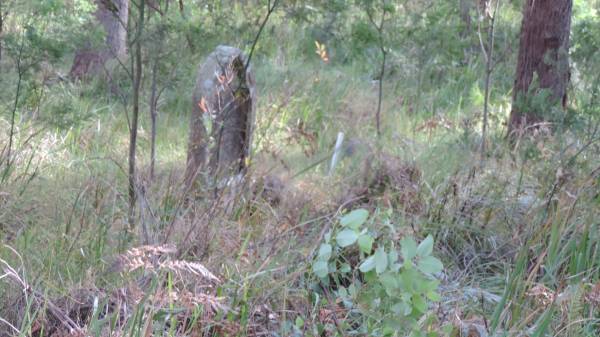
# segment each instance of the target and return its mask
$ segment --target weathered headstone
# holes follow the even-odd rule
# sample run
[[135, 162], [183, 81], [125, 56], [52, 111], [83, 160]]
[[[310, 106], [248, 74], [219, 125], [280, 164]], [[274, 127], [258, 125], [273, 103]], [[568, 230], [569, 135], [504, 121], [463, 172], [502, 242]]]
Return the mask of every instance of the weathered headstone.
[[202, 178], [211, 187], [228, 183], [230, 179], [244, 173], [246, 167], [251, 145], [254, 120], [256, 95], [254, 78], [246, 57], [239, 49], [228, 46], [218, 46], [207, 58], [199, 68], [193, 96], [193, 102], [185, 179], [187, 187]]

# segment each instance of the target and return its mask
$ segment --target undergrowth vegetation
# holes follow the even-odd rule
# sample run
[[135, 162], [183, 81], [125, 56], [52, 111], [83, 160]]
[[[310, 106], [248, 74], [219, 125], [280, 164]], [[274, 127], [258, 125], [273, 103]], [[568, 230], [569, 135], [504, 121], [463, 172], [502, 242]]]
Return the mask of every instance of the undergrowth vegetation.
[[[480, 153], [484, 63], [481, 54], [477, 11], [471, 9], [472, 26], [466, 26], [454, 1], [413, 1], [393, 6], [384, 34], [387, 56], [385, 76], [378, 79], [380, 58], [377, 34], [361, 1], [283, 1], [257, 42], [253, 63], [258, 89], [257, 119], [249, 171], [241, 188], [231, 187], [218, 198], [190, 198], [183, 185], [192, 93], [197, 65], [220, 43], [250, 48], [266, 9], [262, 1], [189, 1], [186, 15], [179, 14], [174, 1], [166, 23], [151, 15], [144, 48], [145, 68], [160, 54], [159, 84], [164, 90], [159, 99], [155, 176], [150, 175], [150, 104], [143, 103], [138, 144], [137, 227], [132, 231], [127, 222], [127, 161], [131, 83], [123, 66], [111, 63], [113, 77], [71, 82], [66, 76], [75, 49], [87, 40], [101, 44], [102, 33], [88, 27], [92, 9], [87, 1], [76, 1], [78, 21], [61, 1], [16, 1], [8, 18], [13, 28], [4, 32], [0, 74], [0, 336], [565, 336], [599, 336], [600, 330], [600, 125], [598, 108], [600, 27], [599, 2], [575, 1], [572, 35], [572, 76], [569, 111], [551, 120], [555, 126], [524, 134], [511, 144], [504, 138], [511, 100], [521, 8], [521, 1], [503, 1], [497, 25], [498, 62], [494, 71], [490, 105], [488, 147]], [[375, 116], [379, 81], [383, 81], [382, 136], [377, 137]], [[342, 155], [333, 171], [330, 162], [338, 131], [347, 135]], [[150, 69], [141, 87], [145, 98], [150, 96]], [[163, 39], [155, 38], [162, 26], [166, 25]]]

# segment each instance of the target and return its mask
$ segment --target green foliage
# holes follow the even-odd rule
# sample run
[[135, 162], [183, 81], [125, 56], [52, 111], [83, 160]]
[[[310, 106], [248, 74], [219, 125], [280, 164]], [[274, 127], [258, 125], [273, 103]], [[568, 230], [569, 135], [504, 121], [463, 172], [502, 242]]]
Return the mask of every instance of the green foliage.
[[526, 94], [519, 93], [514, 104], [516, 110], [526, 112], [543, 120], [563, 125], [565, 118], [565, 114], [561, 107], [561, 98], [554, 97], [551, 89], [541, 88], [539, 86], [539, 78], [535, 75]]
[[352, 25], [351, 32], [352, 41], [352, 45], [357, 52], [374, 46], [377, 42], [377, 34], [374, 28], [367, 22], [362, 21], [358, 21]]
[[583, 99], [582, 109], [585, 114], [597, 117], [600, 116], [600, 109], [598, 104], [600, 95], [600, 34], [600, 20], [599, 16], [587, 15], [580, 20], [573, 24], [571, 44], [571, 57], [576, 66], [577, 74], [581, 79], [575, 82], [575, 86], [582, 89], [580, 92]]
[[43, 109], [44, 115], [40, 116], [42, 120], [50, 126], [66, 129], [74, 127], [79, 127], [92, 118], [97, 116], [94, 111], [93, 104], [95, 103], [88, 98], [82, 97], [77, 97], [78, 92], [73, 92], [68, 84], [53, 87], [51, 91], [45, 94], [50, 97], [44, 103]]
[[[438, 336], [435, 332], [424, 333], [433, 318], [429, 311], [429, 302], [441, 301], [437, 289], [440, 282], [433, 276], [442, 271], [443, 265], [438, 259], [432, 256], [434, 241], [430, 235], [418, 244], [412, 237], [406, 236], [400, 242], [400, 255], [393, 241], [377, 239], [367, 225], [368, 213], [365, 209], [356, 209], [340, 218], [339, 227], [327, 234], [312, 265], [312, 271], [326, 287], [332, 280], [336, 285], [336, 296], [350, 309], [357, 310], [360, 314], [362, 323], [361, 329], [386, 336], [402, 331], [413, 336]], [[352, 264], [346, 261], [357, 259], [353, 254], [358, 254], [358, 261]], [[374, 242], [377, 246], [373, 253]]]
[[[148, 211], [142, 214], [159, 240], [172, 223], [177, 225], [169, 241], [179, 244], [189, 232], [193, 242], [208, 242], [208, 254], [188, 256], [208, 263], [224, 277], [216, 293], [232, 311], [213, 316], [202, 332], [218, 334], [217, 328], [238, 327], [231, 335], [249, 335], [253, 328], [269, 325], [269, 334], [284, 336], [453, 335], [442, 327], [450, 317], [482, 319], [494, 335], [526, 334], [531, 335], [598, 336], [598, 312], [587, 297], [600, 279], [598, 150], [596, 124], [600, 111], [600, 79], [598, 2], [574, 0], [568, 115], [548, 104], [548, 92], [540, 89], [516, 104], [563, 124], [551, 133], [522, 137], [513, 149], [504, 141], [505, 124], [511, 105], [522, 1], [503, 1], [497, 23], [497, 58], [492, 78], [490, 147], [482, 166], [479, 151], [484, 62], [478, 37], [488, 29], [474, 6], [469, 10], [470, 27], [463, 21], [456, 1], [385, 1], [348, 1], [300, 0], [282, 1], [259, 39], [253, 60], [259, 97], [252, 173], [281, 172], [293, 177], [284, 186], [294, 194], [275, 206], [252, 194], [237, 201], [232, 214], [221, 215], [203, 199], [182, 201], [179, 176], [185, 164], [191, 93], [199, 63], [220, 43], [250, 49], [267, 1], [184, 1], [184, 12], [171, 0], [167, 14], [148, 9], [147, 29], [142, 41], [144, 65], [138, 161]], [[5, 13], [0, 71], [0, 239], [22, 255], [22, 260], [0, 250], [1, 256], [26, 273], [32, 286], [52, 301], [84, 286], [111, 291], [123, 287], [107, 270], [109, 262], [125, 248], [143, 243], [124, 239], [138, 234], [123, 231], [128, 124], [124, 115], [131, 108], [129, 62], [107, 64], [112, 77], [72, 83], [66, 78], [75, 49], [103, 47], [105, 34], [95, 19], [93, 0], [51, 1], [1, 1]], [[173, 291], [172, 275], [160, 274], [128, 314], [93, 312], [84, 323], [90, 335], [99, 335], [123, 321], [127, 335], [176, 335], [182, 323], [193, 325], [208, 314], [200, 304], [183, 314], [173, 303], [151, 303], [153, 296]], [[367, 193], [360, 201], [373, 209], [396, 207], [405, 186], [385, 181], [385, 191], [363, 185], [363, 170], [380, 149], [414, 163], [423, 178], [409, 197], [420, 204], [420, 210], [385, 214], [357, 209], [335, 220], [327, 218], [354, 189]], [[386, 13], [384, 44], [387, 54], [384, 103], [384, 135], [380, 143], [372, 144], [376, 70], [380, 60], [378, 35], [365, 10], [370, 7], [377, 18]], [[158, 102], [157, 173], [154, 179], [147, 178], [149, 139], [148, 102], [155, 61], [159, 88], [164, 90]], [[359, 151], [348, 149], [338, 175], [323, 176], [338, 131], [345, 132], [349, 144], [364, 144]], [[16, 94], [18, 61], [23, 67], [21, 91], [16, 104], [13, 169], [4, 170], [9, 121]], [[31, 297], [18, 309], [30, 315], [15, 326], [29, 336], [43, 311]], [[4, 279], [0, 283], [0, 315], [4, 319], [22, 292]], [[560, 302], [543, 308], [527, 292], [539, 283], [559, 295]], [[192, 213], [210, 221], [212, 231], [205, 236], [188, 222]], [[324, 45], [330, 60], [325, 63], [315, 52], [315, 40]], [[334, 225], [319, 243], [322, 227]], [[439, 323], [434, 313], [449, 313]], [[443, 287], [437, 278], [444, 267]], [[164, 8], [165, 0], [152, 1]], [[432, 124], [432, 131], [419, 128]]]

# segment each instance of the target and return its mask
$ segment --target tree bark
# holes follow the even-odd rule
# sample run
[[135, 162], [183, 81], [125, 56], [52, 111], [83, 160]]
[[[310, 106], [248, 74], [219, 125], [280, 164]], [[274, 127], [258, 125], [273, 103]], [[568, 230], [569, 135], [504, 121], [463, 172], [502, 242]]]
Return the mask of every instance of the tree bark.
[[459, 32], [461, 38], [466, 38], [471, 30], [471, 17], [470, 12], [472, 4], [472, 1], [468, 0], [459, 0], [459, 12], [461, 19], [463, 22], [465, 27]]
[[128, 0], [95, 0], [97, 7], [95, 15], [98, 20], [103, 26], [106, 33], [106, 44], [108, 48], [109, 56], [121, 59], [127, 56], [127, 26], [129, 11], [129, 4]]
[[106, 33], [106, 48], [99, 50], [90, 50], [89, 47], [81, 49], [76, 52], [73, 64], [69, 74], [71, 78], [78, 79], [91, 75], [100, 73], [107, 61], [115, 58], [123, 61], [127, 55], [127, 29], [129, 10], [129, 0], [94, 0], [97, 7], [95, 14], [96, 18], [103, 27]]
[[[570, 27], [571, 23], [572, 0], [526, 0], [524, 5], [520, 39], [520, 46], [513, 93], [513, 103], [509, 123], [509, 137], [514, 137], [518, 131], [546, 120], [548, 116], [544, 116], [544, 112], [547, 108], [559, 106], [565, 107], [567, 98], [567, 87], [569, 79], [569, 63], [568, 56]], [[547, 106], [543, 109], [536, 108], [530, 104], [532, 98], [543, 90], [548, 91]]]
[[141, 36], [143, 32], [144, 20], [145, 0], [140, 0], [138, 25], [135, 39], [135, 56], [134, 60], [135, 64], [135, 70], [133, 74], [133, 114], [130, 132], [129, 155], [129, 168], [128, 173], [129, 183], [128, 187], [129, 197], [129, 212], [128, 221], [131, 230], [135, 227], [135, 209], [137, 192], [136, 191], [137, 184], [136, 173], [136, 149], [139, 112], [140, 90], [142, 78], [142, 71]]
[[483, 163], [485, 157], [489, 110], [489, 103], [491, 87], [491, 76], [495, 66], [494, 55], [495, 30], [496, 26], [496, 14], [497, 16], [501, 0], [496, 0], [496, 6], [494, 11], [489, 20], [488, 34], [487, 39], [487, 48], [482, 45], [482, 52], [484, 55], [486, 63], [485, 66], [485, 89], [482, 130], [481, 155], [481, 162]]
[[157, 86], [158, 66], [159, 60], [158, 55], [154, 61], [152, 72], [152, 83], [151, 87], [150, 108], [151, 130], [151, 138], [150, 171], [150, 175], [152, 181], [155, 173], [156, 149], [156, 129], [157, 115], [158, 103], [159, 95]]

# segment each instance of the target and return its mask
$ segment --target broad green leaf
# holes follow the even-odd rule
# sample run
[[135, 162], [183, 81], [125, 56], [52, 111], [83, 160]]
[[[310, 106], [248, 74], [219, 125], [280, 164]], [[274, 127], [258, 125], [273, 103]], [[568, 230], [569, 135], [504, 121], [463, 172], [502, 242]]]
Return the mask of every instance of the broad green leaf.
[[325, 278], [328, 274], [328, 265], [326, 261], [323, 261], [319, 260], [314, 263], [312, 267], [313, 271], [317, 276], [321, 278]]
[[405, 316], [410, 314], [412, 311], [412, 307], [407, 303], [403, 301], [402, 301], [395, 304], [391, 307], [391, 310], [395, 313], [399, 315]]
[[375, 268], [375, 259], [373, 254], [372, 256], [370, 256], [366, 259], [363, 262], [359, 267], [359, 270], [364, 273], [366, 273], [370, 271]]
[[338, 233], [336, 237], [336, 241], [340, 247], [346, 247], [356, 242], [358, 238], [358, 234], [355, 230], [349, 229], [345, 229]]
[[348, 288], [349, 295], [353, 298], [355, 298], [357, 295], [358, 291], [356, 286], [353, 282]]
[[412, 298], [412, 303], [414, 308], [419, 311], [419, 312], [424, 313], [427, 311], [427, 304], [424, 298], [420, 295], [414, 294]]
[[434, 274], [440, 272], [443, 268], [443, 264], [436, 258], [432, 256], [426, 256], [418, 261], [417, 266], [418, 269], [427, 274]]
[[297, 316], [295, 320], [295, 326], [298, 328], [302, 328], [304, 325], [304, 320], [299, 316]]
[[375, 271], [374, 268], [374, 260], [373, 262], [373, 267], [369, 271], [364, 273], [363, 278], [364, 284], [368, 286], [374, 284], [376, 284], [379, 280], [378, 276]]
[[398, 254], [396, 250], [392, 248], [392, 249], [388, 254], [388, 261], [390, 265], [394, 264], [398, 259]]
[[342, 263], [339, 269], [340, 272], [345, 274], [351, 272], [351, 266], [347, 263]]
[[[406, 326], [404, 321], [398, 317], [393, 315], [384, 318], [382, 324], [381, 336], [398, 336], [398, 332], [404, 330]], [[372, 336], [377, 336], [377, 334], [372, 334]]]
[[409, 269], [403, 268], [402, 272], [400, 274], [400, 279], [401, 287], [404, 289], [402, 290], [408, 292], [412, 292], [416, 289], [415, 285], [420, 279], [420, 273], [419, 273], [414, 269]]
[[364, 209], [356, 209], [347, 214], [341, 218], [340, 222], [342, 226], [351, 228], [357, 231], [359, 227], [364, 224], [367, 219], [369, 215], [368, 211]]
[[434, 279], [435, 280], [424, 280], [421, 282], [419, 282], [417, 287], [416, 288], [417, 291], [422, 293], [426, 293], [430, 291], [435, 291], [439, 285], [439, 281]]
[[434, 241], [432, 236], [428, 235], [418, 246], [416, 252], [417, 256], [423, 257], [431, 255], [433, 248]]
[[325, 243], [326, 241], [327, 243], [331, 241], [332, 233], [332, 232], [330, 229], [324, 236]]
[[380, 281], [388, 295], [393, 296], [395, 292], [398, 287], [398, 280], [395, 274], [388, 272], [379, 276]]
[[387, 255], [383, 247], [379, 247], [376, 251], [374, 255], [375, 262], [376, 266], [376, 270], [377, 274], [381, 274], [382, 273], [387, 269], [388, 263]]
[[415, 241], [412, 237], [405, 237], [400, 241], [401, 247], [401, 252], [402, 256], [405, 261], [409, 261], [413, 258], [415, 257], [417, 250], [417, 245]]
[[329, 261], [328, 264], [328, 269], [330, 273], [337, 272], [337, 265], [335, 261]]
[[441, 297], [437, 292], [433, 291], [430, 291], [426, 293], [425, 296], [432, 301], [436, 302], [441, 301]]
[[329, 244], [321, 244], [318, 255], [318, 259], [326, 261], [330, 259], [332, 252], [332, 246]]
[[370, 254], [372, 249], [373, 241], [374, 241], [372, 236], [368, 234], [363, 234], [358, 237], [358, 244], [361, 251], [366, 254]]

